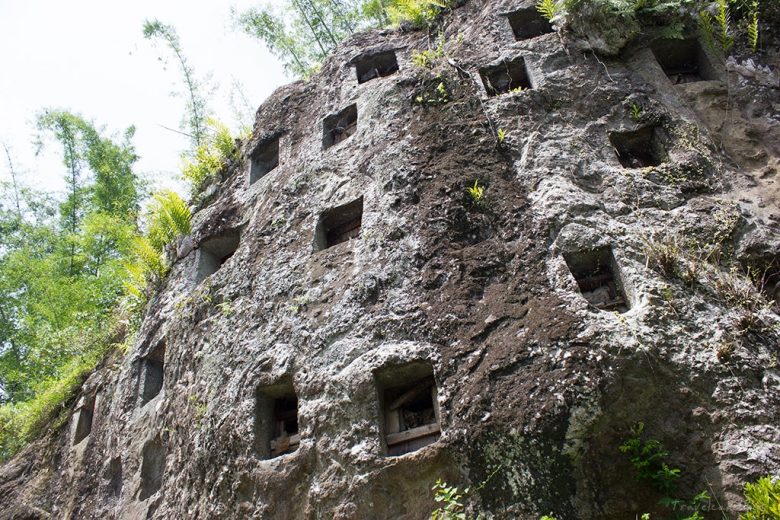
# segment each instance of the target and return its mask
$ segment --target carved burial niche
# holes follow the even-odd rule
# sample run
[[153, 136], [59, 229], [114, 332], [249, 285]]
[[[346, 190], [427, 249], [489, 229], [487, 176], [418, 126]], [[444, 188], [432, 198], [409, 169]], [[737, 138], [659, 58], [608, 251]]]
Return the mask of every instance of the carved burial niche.
[[105, 488], [107, 496], [108, 495], [115, 498], [121, 496], [123, 485], [123, 468], [121, 458], [117, 456], [111, 459], [104, 471], [104, 479], [106, 482]]
[[534, 38], [554, 31], [547, 19], [539, 13], [535, 7], [530, 7], [517, 10], [507, 15], [507, 18], [514, 34], [516, 40], [524, 40]]
[[153, 495], [161, 488], [163, 480], [163, 476], [165, 465], [165, 452], [163, 444], [158, 436], [144, 445], [142, 453], [141, 471], [139, 500], [144, 500]]
[[375, 53], [364, 57], [355, 62], [356, 71], [358, 83], [363, 83], [376, 78], [390, 76], [399, 70], [399, 68], [395, 52], [394, 50]]
[[429, 362], [415, 362], [404, 366], [382, 369], [374, 374], [379, 397], [380, 419], [380, 429], [384, 453], [389, 456], [399, 456], [419, 449], [438, 440], [441, 430], [436, 386], [432, 366]]
[[665, 149], [663, 131], [657, 126], [647, 126], [636, 130], [625, 132], [609, 132], [609, 139], [615, 151], [622, 166], [626, 168], [639, 168], [657, 166], [667, 160], [667, 153]]
[[610, 246], [604, 246], [594, 250], [563, 254], [568, 267], [576, 281], [584, 298], [592, 305], [602, 310], [609, 311], [625, 312], [629, 310], [629, 304], [620, 275], [620, 271]]
[[205, 240], [199, 245], [197, 257], [197, 266], [196, 281], [199, 283], [220, 269], [223, 264], [229, 260], [238, 248], [240, 240], [240, 229], [234, 229], [227, 231], [220, 235]]
[[141, 360], [141, 368], [139, 385], [140, 389], [140, 404], [142, 406], [158, 395], [163, 385], [164, 373], [165, 343], [161, 342]]
[[362, 197], [346, 204], [326, 210], [320, 216], [315, 231], [315, 251], [320, 251], [355, 238], [359, 237], [362, 222], [363, 204], [363, 197]]
[[269, 173], [277, 167], [279, 163], [279, 136], [260, 144], [252, 154], [251, 159], [249, 181], [250, 185]]
[[96, 396], [94, 394], [83, 397], [81, 404], [76, 411], [75, 427], [73, 437], [73, 444], [75, 445], [79, 443], [88, 436], [90, 435], [92, 427]]
[[518, 89], [529, 89], [533, 88], [524, 57], [518, 57], [513, 60], [503, 62], [497, 65], [480, 69], [480, 74], [486, 90], [489, 96], [494, 96], [512, 91]]
[[358, 113], [356, 104], [352, 104], [339, 112], [328, 116], [323, 121], [323, 149], [327, 149], [347, 139], [354, 134], [357, 128]]
[[298, 401], [291, 378], [286, 378], [275, 385], [257, 387], [256, 392], [255, 423], [255, 451], [263, 460], [294, 452], [299, 447], [300, 439], [298, 424]]
[[717, 75], [709, 59], [698, 41], [694, 39], [685, 40], [669, 39], [664, 39], [653, 44], [652, 51], [657, 61], [667, 76], [673, 84], [680, 84], [717, 79]]

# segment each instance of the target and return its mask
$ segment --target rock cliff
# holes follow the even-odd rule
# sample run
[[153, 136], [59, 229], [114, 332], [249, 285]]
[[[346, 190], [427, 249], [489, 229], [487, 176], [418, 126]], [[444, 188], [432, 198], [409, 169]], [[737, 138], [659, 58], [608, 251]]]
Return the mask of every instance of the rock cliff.
[[67, 426], [51, 431], [0, 468], [0, 518], [103, 518], [424, 519], [435, 508], [430, 486], [439, 478], [470, 489], [470, 514], [531, 520], [552, 512], [560, 519], [627, 519], [643, 512], [662, 513], [657, 490], [637, 479], [628, 458], [618, 449], [638, 422], [667, 448], [669, 463], [681, 469], [679, 495], [688, 497], [707, 489], [713, 497], [711, 518], [743, 511], [742, 483], [780, 470], [780, 383], [778, 325], [780, 231], [780, 92], [776, 72], [732, 59], [728, 66], [697, 40], [632, 39], [616, 53], [537, 18], [530, 2], [471, 0], [446, 16], [437, 31], [371, 31], [343, 43], [310, 80], [281, 87], [258, 110], [254, 132], [241, 161], [229, 165], [197, 204], [192, 235], [179, 242], [171, 274], [150, 303], [132, 352], [111, 354], [85, 383]]

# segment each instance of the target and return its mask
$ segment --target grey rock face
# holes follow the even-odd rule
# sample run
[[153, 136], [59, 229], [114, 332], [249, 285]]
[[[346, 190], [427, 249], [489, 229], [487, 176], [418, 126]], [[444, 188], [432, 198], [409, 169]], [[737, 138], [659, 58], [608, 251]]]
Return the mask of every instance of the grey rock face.
[[[86, 381], [79, 403], [92, 403], [89, 433], [78, 402], [70, 425], [36, 442], [0, 469], [1, 518], [106, 518], [423, 519], [435, 508], [430, 489], [437, 477], [470, 489], [470, 512], [492, 518], [535, 519], [552, 511], [561, 519], [626, 519], [645, 512], [662, 514], [657, 491], [639, 481], [618, 448], [637, 421], [669, 450], [670, 463], [682, 469], [678, 496], [690, 497], [707, 488], [731, 516], [742, 509], [742, 484], [780, 469], [780, 389], [777, 305], [751, 313], [723, 296], [726, 289], [753, 295], [752, 286], [706, 259], [680, 260], [677, 277], [664, 275], [647, 259], [648, 244], [695, 242], [743, 265], [772, 265], [780, 250], [777, 172], [780, 140], [778, 91], [718, 69], [723, 78], [680, 82], [665, 75], [649, 45], [633, 45], [619, 59], [580, 53], [555, 31], [517, 39], [508, 19], [515, 3], [471, 1], [449, 14], [443, 26], [446, 55], [430, 69], [413, 66], [412, 52], [434, 45], [425, 33], [376, 31], [358, 35], [340, 47], [311, 80], [282, 87], [259, 108], [253, 137], [193, 218], [193, 234], [180, 242], [172, 272], [149, 307], [132, 353], [112, 356]], [[490, 96], [479, 70], [522, 57], [531, 87]], [[474, 201], [465, 190], [476, 182], [485, 189], [484, 201]], [[620, 158], [610, 135], [630, 136]], [[381, 52], [375, 73], [364, 61]], [[337, 116], [353, 104], [358, 118]], [[643, 146], [658, 147], [648, 165]], [[412, 452], [391, 456], [395, 445]], [[398, 71], [386, 55], [394, 50]]]

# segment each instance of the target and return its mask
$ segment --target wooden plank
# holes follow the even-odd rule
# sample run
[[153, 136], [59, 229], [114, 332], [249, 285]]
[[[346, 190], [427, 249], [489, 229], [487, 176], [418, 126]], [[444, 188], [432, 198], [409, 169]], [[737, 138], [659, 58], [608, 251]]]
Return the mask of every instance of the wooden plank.
[[395, 445], [404, 442], [438, 433], [440, 432], [440, 428], [438, 424], [435, 423], [422, 426], [401, 432], [389, 434], [386, 437], [386, 442], [388, 446]]
[[279, 437], [271, 440], [270, 444], [271, 446], [271, 453], [273, 457], [297, 449], [300, 443], [300, 434], [295, 434], [290, 436]]

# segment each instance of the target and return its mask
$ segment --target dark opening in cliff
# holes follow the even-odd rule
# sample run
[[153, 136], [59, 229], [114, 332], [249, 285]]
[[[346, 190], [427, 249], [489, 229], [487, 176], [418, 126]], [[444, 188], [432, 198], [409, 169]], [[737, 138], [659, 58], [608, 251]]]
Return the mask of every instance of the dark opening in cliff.
[[95, 402], [95, 395], [85, 396], [83, 403], [76, 412], [76, 420], [73, 438], [73, 443], [74, 445], [79, 443], [88, 436], [91, 432], [93, 421]]
[[287, 378], [281, 382], [270, 386], [259, 387], [256, 392], [255, 425], [255, 451], [262, 458], [271, 458], [293, 452], [298, 448], [300, 441], [298, 422], [298, 400], [291, 379]]
[[662, 130], [655, 126], [647, 126], [636, 130], [625, 132], [609, 132], [609, 139], [615, 151], [622, 166], [629, 168], [639, 168], [657, 166], [666, 161], [667, 157]]
[[513, 32], [516, 40], [525, 40], [553, 32], [553, 28], [547, 19], [539, 13], [535, 7], [529, 7], [512, 12], [507, 17]]
[[140, 500], [144, 500], [153, 495], [161, 488], [163, 480], [163, 476], [165, 465], [165, 451], [162, 442], [158, 437], [144, 444], [142, 456], [140, 492], [139, 496]]
[[327, 149], [347, 139], [355, 133], [357, 126], [358, 113], [356, 104], [352, 104], [344, 109], [337, 113], [326, 117], [323, 121], [323, 149]]
[[240, 240], [240, 229], [231, 229], [218, 236], [207, 239], [201, 243], [198, 250], [197, 273], [197, 283], [199, 283], [207, 277], [215, 273], [223, 264], [229, 260], [238, 248]]
[[363, 196], [358, 199], [343, 205], [324, 211], [320, 216], [315, 231], [315, 251], [320, 251], [355, 238], [359, 237], [362, 222], [363, 206]]
[[250, 185], [269, 173], [277, 167], [279, 163], [279, 137], [275, 137], [269, 141], [260, 144], [252, 154], [251, 161], [249, 183]]
[[665, 73], [673, 84], [678, 84], [717, 79], [717, 75], [710, 61], [699, 42], [694, 39], [687, 40], [663, 39], [653, 44], [652, 50], [657, 61]]
[[111, 459], [105, 470], [106, 489], [105, 490], [108, 496], [117, 498], [121, 495], [123, 484], [123, 470], [121, 458], [117, 456]]
[[164, 371], [165, 343], [160, 343], [145, 357], [141, 361], [140, 390], [141, 407], [160, 393], [163, 385]]
[[397, 72], [399, 68], [396, 56], [395, 51], [385, 51], [366, 56], [356, 61], [355, 64], [358, 83], [363, 83], [375, 78], [388, 76]]
[[518, 57], [513, 60], [503, 62], [497, 65], [480, 69], [480, 73], [485, 88], [489, 96], [493, 96], [513, 91], [518, 89], [523, 90], [533, 88], [524, 57]]
[[610, 246], [605, 246], [594, 250], [569, 253], [563, 255], [568, 267], [575, 279], [583, 296], [589, 303], [602, 310], [610, 311], [625, 312], [629, 310], [629, 304], [620, 275], [620, 271]]
[[379, 401], [382, 441], [385, 454], [389, 456], [399, 456], [419, 449], [438, 440], [441, 431], [439, 416], [436, 385], [431, 364], [427, 362], [416, 362], [404, 366], [386, 368], [374, 373], [379, 396]]

